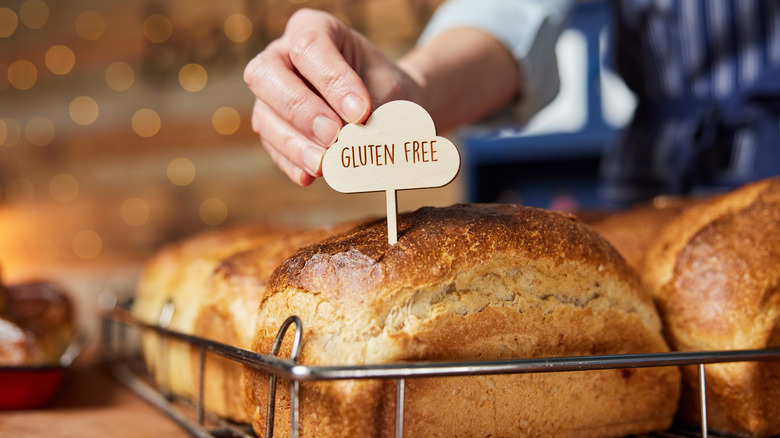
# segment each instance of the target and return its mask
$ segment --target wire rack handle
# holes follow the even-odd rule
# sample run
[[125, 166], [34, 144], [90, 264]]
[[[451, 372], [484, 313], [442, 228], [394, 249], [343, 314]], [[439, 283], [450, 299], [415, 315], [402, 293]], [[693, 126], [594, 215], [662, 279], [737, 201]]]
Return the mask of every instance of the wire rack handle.
[[[281, 347], [282, 342], [290, 325], [294, 323], [296, 327], [290, 359], [297, 363], [300, 353], [303, 333], [302, 322], [298, 316], [293, 315], [287, 318], [282, 324], [277, 334], [270, 354], [277, 356]], [[269, 375], [266, 429], [265, 438], [272, 438], [273, 434], [275, 405], [276, 387], [277, 376], [273, 373]], [[299, 381], [292, 379], [290, 383], [291, 436], [291, 438], [298, 438], [298, 407], [299, 403], [298, 396], [298, 391]]]

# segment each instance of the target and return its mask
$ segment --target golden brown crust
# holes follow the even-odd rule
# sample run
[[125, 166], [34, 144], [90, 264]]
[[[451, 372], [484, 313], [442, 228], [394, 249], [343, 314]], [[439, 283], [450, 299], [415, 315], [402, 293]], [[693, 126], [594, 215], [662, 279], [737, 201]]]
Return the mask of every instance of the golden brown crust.
[[[174, 309], [169, 328], [192, 335], [196, 319], [209, 293], [213, 271], [223, 259], [235, 253], [254, 247], [287, 228], [263, 224], [244, 225], [203, 231], [177, 242], [171, 243], [160, 249], [145, 266], [138, 283], [132, 313], [141, 320], [151, 324], [159, 324], [164, 305], [171, 303]], [[168, 363], [164, 366], [160, 353], [161, 345], [155, 333], [145, 333], [142, 339], [144, 356], [148, 366], [160, 383], [167, 378], [167, 382], [174, 393], [195, 398], [197, 385], [191, 363], [197, 353], [183, 342], [173, 341], [168, 343]]]
[[[265, 239], [268, 235], [279, 231], [279, 227], [258, 224], [203, 231], [183, 240], [165, 245], [147, 263], [140, 278], [135, 297], [133, 313], [147, 323], [157, 323], [163, 304], [172, 301], [180, 311], [172, 323], [175, 328], [182, 311], [188, 314], [189, 318], [183, 318], [181, 329], [191, 332], [192, 315], [196, 313], [196, 306], [200, 301], [196, 299], [202, 295], [206, 285], [206, 279], [210, 276], [215, 266], [224, 258], [232, 254], [253, 247], [258, 240]], [[190, 313], [182, 309], [191, 309]]]
[[[387, 242], [386, 229], [381, 221], [361, 227], [348, 236], [303, 249], [284, 263], [271, 279], [269, 289], [277, 292], [283, 284], [323, 295], [350, 313], [385, 314], [382, 308], [391, 302], [392, 294], [402, 289], [418, 288], [440, 282], [454, 273], [467, 270], [492, 257], [505, 256], [526, 260], [543, 260], [553, 268], [570, 263], [582, 263], [605, 270], [604, 275], [631, 283], [636, 281], [635, 274], [619, 260], [620, 256], [604, 240], [573, 217], [537, 209], [506, 205], [457, 205], [446, 209], [425, 207], [412, 214], [401, 215], [398, 219], [399, 242], [391, 247]], [[650, 303], [649, 295], [638, 294], [637, 298]]]
[[[503, 205], [461, 205], [445, 208], [425, 208], [399, 217], [399, 242], [388, 246], [385, 221], [379, 221], [298, 251], [274, 272], [260, 309], [257, 332], [252, 348], [267, 353], [282, 321], [293, 313], [303, 318], [304, 340], [300, 361], [305, 364], [334, 365], [427, 360], [481, 360], [525, 357], [666, 351], [654, 305], [635, 274], [604, 239], [572, 217], [526, 207]], [[506, 376], [484, 379], [416, 381], [407, 398], [410, 436], [469, 436], [477, 432], [495, 436], [515, 435], [525, 430], [531, 435], [586, 436], [633, 433], [666, 427], [671, 422], [679, 389], [678, 372], [675, 368], [640, 369], [630, 378], [619, 372], [599, 373], [598, 377]], [[301, 385], [302, 436], [392, 436], [392, 382], [309, 382]], [[263, 431], [267, 378], [247, 370], [245, 381], [247, 409], [255, 409], [254, 428]], [[614, 401], [636, 396], [635, 403], [614, 403], [615, 408], [596, 415], [585, 406], [597, 406], [595, 399]], [[513, 388], [509, 391], [484, 391], [485, 379]], [[279, 394], [277, 418], [287, 419], [284, 396]], [[561, 393], [547, 398], [551, 384], [560, 384]], [[569, 405], [591, 400], [595, 402], [572, 411]], [[452, 396], [452, 391], [460, 388], [468, 399]], [[486, 395], [490, 401], [462, 405]], [[277, 420], [279, 431], [284, 436], [284, 420]], [[451, 404], [430, 404], [438, 400], [452, 399]], [[539, 414], [524, 415], [527, 409], [537, 409]], [[283, 344], [282, 355], [289, 354], [289, 345]], [[453, 412], [464, 412], [463, 418], [454, 418]], [[532, 401], [537, 408], [519, 406]]]
[[[302, 246], [313, 244], [325, 238], [353, 227], [352, 222], [337, 225], [303, 230], [283, 230], [269, 233], [252, 248], [229, 256], [220, 261], [209, 280], [209, 292], [203, 299], [193, 329], [193, 334], [230, 345], [249, 349], [256, 324], [257, 310], [268, 280], [275, 268]], [[206, 361], [205, 391], [208, 396], [206, 406], [212, 413], [241, 422], [248, 422], [251, 418], [244, 410], [240, 387], [241, 365], [235, 362], [209, 354]], [[196, 372], [197, 361], [193, 360], [193, 373]]]
[[[780, 347], [780, 221], [780, 178], [773, 178], [752, 184], [688, 208], [668, 226], [648, 255], [644, 278], [652, 288], [664, 318], [666, 332], [673, 347], [679, 350], [720, 350]], [[707, 366], [708, 385], [707, 390], [711, 429], [733, 433], [746, 433], [760, 436], [780, 434], [780, 363], [736, 363]], [[696, 403], [696, 369], [686, 369], [687, 389], [686, 401]], [[683, 415], [690, 422], [698, 422], [698, 412], [692, 403], [683, 403]]]
[[661, 196], [651, 201], [623, 211], [611, 214], [588, 224], [610, 242], [626, 260], [631, 267], [639, 272], [644, 266], [644, 260], [648, 251], [654, 244], [663, 228], [683, 211], [685, 207], [693, 204], [695, 200], [688, 198], [681, 198]]

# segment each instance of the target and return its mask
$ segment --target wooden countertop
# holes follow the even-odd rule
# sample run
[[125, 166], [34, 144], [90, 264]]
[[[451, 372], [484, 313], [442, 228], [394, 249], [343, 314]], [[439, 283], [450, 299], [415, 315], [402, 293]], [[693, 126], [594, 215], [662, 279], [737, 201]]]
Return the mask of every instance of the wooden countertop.
[[49, 404], [43, 408], [20, 411], [0, 411], [0, 436], [35, 438], [41, 437], [54, 438], [63, 437], [95, 438], [154, 437], [179, 438], [191, 437], [187, 432], [165, 414], [130, 391], [101, 368], [88, 366], [70, 368], [57, 394]]

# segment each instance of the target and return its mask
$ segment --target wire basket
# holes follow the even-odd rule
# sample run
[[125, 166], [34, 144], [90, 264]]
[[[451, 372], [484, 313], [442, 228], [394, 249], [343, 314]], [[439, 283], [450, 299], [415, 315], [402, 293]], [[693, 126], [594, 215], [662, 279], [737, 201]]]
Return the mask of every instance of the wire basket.
[[[127, 306], [116, 306], [114, 302], [102, 312], [101, 349], [104, 361], [109, 364], [114, 375], [134, 392], [163, 411], [195, 437], [211, 438], [256, 437], [251, 428], [221, 419], [204, 410], [204, 375], [205, 353], [209, 352], [253, 368], [269, 375], [269, 388], [265, 437], [273, 438], [276, 382], [279, 377], [289, 380], [291, 437], [297, 438], [299, 427], [299, 383], [303, 381], [319, 381], [353, 379], [390, 379], [396, 381], [395, 438], [403, 438], [404, 391], [406, 379], [482, 375], [558, 372], [692, 365], [698, 365], [701, 420], [700, 431], [676, 425], [668, 431], [642, 435], [636, 437], [692, 437], [725, 436], [714, 434], [707, 429], [706, 386], [705, 364], [735, 362], [780, 361], [780, 349], [651, 353], [458, 362], [424, 362], [392, 364], [333, 366], [310, 366], [297, 363], [303, 339], [303, 323], [297, 316], [290, 316], [280, 327], [271, 352], [263, 354], [168, 329], [166, 321], [161, 320], [160, 324], [149, 324], [137, 319], [127, 310]], [[164, 340], [173, 339], [188, 343], [199, 351], [196, 400], [189, 403], [172, 395], [164, 382], [156, 386], [147, 383], [139, 371], [131, 368], [126, 359], [127, 327], [134, 327], [155, 332]], [[282, 358], [276, 354], [291, 325], [295, 326], [291, 358]], [[161, 357], [167, 357], [167, 342], [160, 342]], [[163, 309], [162, 315], [172, 314], [172, 303]]]

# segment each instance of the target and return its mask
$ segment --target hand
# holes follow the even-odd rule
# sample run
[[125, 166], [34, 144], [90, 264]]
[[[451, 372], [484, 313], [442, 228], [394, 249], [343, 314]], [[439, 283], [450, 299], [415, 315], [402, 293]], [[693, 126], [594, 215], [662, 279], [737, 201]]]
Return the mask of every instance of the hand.
[[321, 161], [327, 147], [334, 143], [344, 122], [362, 123], [368, 118], [373, 104], [377, 106], [389, 100], [404, 99], [420, 102], [420, 85], [364, 37], [351, 29], [338, 19], [324, 12], [302, 9], [292, 15], [282, 36], [271, 43], [248, 64], [244, 72], [244, 79], [256, 98], [252, 118], [252, 129], [258, 133], [265, 147], [276, 164], [293, 181], [302, 186], [310, 185], [321, 173]]

